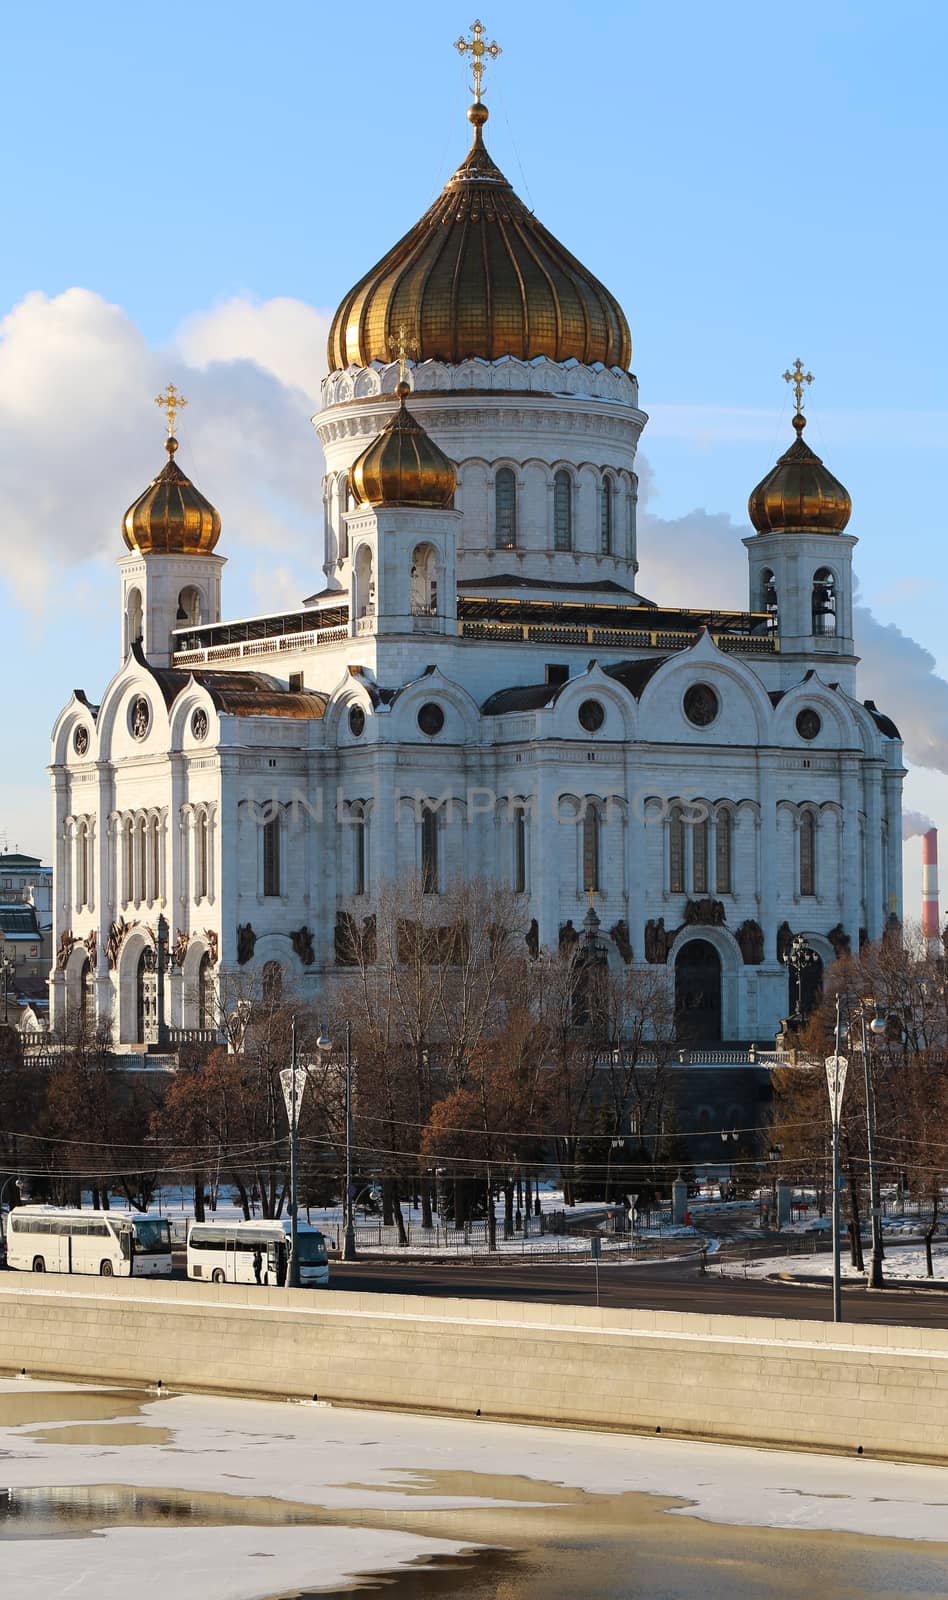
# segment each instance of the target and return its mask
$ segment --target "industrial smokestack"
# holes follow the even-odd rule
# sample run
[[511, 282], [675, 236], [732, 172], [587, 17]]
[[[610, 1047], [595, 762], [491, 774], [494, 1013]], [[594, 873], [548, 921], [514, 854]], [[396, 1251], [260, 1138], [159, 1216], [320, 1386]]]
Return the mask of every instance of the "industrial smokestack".
[[931, 827], [922, 835], [922, 932], [928, 946], [937, 950], [939, 946], [940, 922], [938, 878], [937, 828]]

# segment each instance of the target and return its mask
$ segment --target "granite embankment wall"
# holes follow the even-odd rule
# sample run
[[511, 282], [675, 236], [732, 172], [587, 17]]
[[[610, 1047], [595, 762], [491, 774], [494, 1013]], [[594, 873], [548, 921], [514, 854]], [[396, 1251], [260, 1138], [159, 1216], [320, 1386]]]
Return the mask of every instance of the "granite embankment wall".
[[799, 1321], [336, 1292], [297, 1291], [177, 1282], [70, 1279], [7, 1273], [0, 1278], [0, 1371], [198, 1390], [321, 1400], [526, 1422], [677, 1435], [696, 1438], [948, 1462], [948, 1330], [829, 1324]]

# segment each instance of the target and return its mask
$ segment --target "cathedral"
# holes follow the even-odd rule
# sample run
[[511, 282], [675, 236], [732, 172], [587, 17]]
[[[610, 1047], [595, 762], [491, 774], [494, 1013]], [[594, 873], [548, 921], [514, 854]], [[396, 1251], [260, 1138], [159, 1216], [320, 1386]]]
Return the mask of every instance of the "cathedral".
[[76, 691], [52, 731], [55, 849], [53, 1026], [81, 1012], [108, 1023], [119, 1048], [212, 1037], [227, 986], [258, 981], [313, 1000], [332, 989], [385, 886], [412, 881], [433, 897], [467, 874], [491, 878], [516, 897], [527, 951], [569, 950], [591, 925], [614, 966], [662, 967], [684, 1041], [771, 1041], [789, 1007], [787, 953], [799, 933], [824, 964], [901, 916], [901, 741], [892, 720], [858, 695], [853, 637], [851, 497], [804, 440], [806, 371], [795, 363], [793, 442], [749, 496], [748, 589], [732, 611], [660, 607], [641, 592], [636, 523], [636, 449], [644, 426], [627, 319], [614, 295], [523, 204], [488, 152], [481, 74], [488, 49], [475, 31], [471, 148], [431, 208], [343, 298], [330, 329], [328, 374], [314, 425], [323, 454], [323, 571], [294, 611], [227, 622], [222, 607], [221, 517], [179, 465], [175, 421], [183, 399], [168, 385], [167, 463], [123, 517], [119, 670], [97, 700]]

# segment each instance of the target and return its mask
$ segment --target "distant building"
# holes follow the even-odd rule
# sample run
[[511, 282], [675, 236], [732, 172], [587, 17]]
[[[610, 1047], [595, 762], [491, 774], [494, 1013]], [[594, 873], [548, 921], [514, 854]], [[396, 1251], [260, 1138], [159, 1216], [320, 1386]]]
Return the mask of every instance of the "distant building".
[[0, 1019], [20, 1022], [26, 1009], [45, 1024], [48, 1013], [48, 975], [52, 960], [52, 870], [37, 857], [17, 852], [5, 852], [0, 855], [0, 957], [6, 964], [6, 974], [0, 973]]

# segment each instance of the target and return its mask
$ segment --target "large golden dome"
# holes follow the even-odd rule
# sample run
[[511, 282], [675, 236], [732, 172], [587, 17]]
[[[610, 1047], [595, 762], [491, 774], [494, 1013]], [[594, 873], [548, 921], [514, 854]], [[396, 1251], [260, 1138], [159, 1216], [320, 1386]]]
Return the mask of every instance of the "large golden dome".
[[804, 441], [805, 417], [799, 409], [792, 419], [796, 440], [749, 496], [748, 507], [750, 520], [758, 533], [787, 533], [802, 532], [835, 535], [844, 530], [851, 516], [852, 502], [848, 492]]
[[475, 131], [471, 150], [430, 210], [347, 295], [335, 315], [329, 337], [329, 370], [390, 362], [401, 329], [406, 329], [415, 359], [457, 363], [474, 356], [493, 361], [506, 355], [527, 361], [539, 357], [629, 369], [632, 341], [622, 308], [602, 284], [535, 219], [487, 153], [481, 136], [488, 109], [479, 101], [467, 111]]
[[403, 381], [397, 386], [398, 410], [382, 431], [350, 467], [349, 482], [357, 503], [373, 505], [396, 505], [440, 509], [450, 506], [456, 485], [456, 467], [433, 441], [405, 404], [410, 387]]
[[128, 548], [141, 554], [164, 553], [192, 555], [212, 553], [221, 532], [221, 519], [217, 510], [195, 487], [173, 460], [179, 444], [172, 434], [165, 441], [169, 459], [165, 467], [126, 512], [123, 521], [123, 537]]

